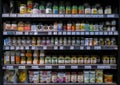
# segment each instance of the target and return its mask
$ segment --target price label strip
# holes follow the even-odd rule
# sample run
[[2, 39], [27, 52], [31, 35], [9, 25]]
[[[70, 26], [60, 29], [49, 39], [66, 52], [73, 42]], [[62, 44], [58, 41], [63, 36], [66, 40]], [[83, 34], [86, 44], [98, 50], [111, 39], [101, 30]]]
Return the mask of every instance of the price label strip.
[[93, 67], [89, 66], [84, 66], [85, 69], [91, 69]]
[[52, 66], [45, 66], [45, 69], [52, 69]]
[[108, 66], [97, 66], [97, 69], [110, 69], [112, 67]]
[[6, 69], [13, 70], [15, 68], [12, 66], [6, 66]]
[[39, 69], [39, 66], [31, 66], [31, 69]]
[[65, 69], [65, 66], [59, 66], [59, 69]]
[[71, 69], [78, 69], [78, 66], [71, 66]]
[[19, 66], [18, 69], [26, 69], [25, 66]]

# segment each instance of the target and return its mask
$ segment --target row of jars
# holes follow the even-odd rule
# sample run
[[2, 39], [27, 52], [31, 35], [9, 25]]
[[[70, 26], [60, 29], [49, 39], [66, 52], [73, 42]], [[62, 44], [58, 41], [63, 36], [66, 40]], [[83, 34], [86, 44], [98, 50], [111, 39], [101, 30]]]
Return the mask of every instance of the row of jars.
[[52, 3], [50, 2], [46, 2], [46, 5], [44, 1], [40, 1], [42, 2], [40, 4], [36, 2], [33, 4], [32, 0], [28, 0], [27, 4], [20, 4], [19, 9], [19, 13], [24, 14], [28, 13], [39, 14], [37, 13], [44, 14], [104, 14], [102, 13], [106, 14], [110, 14], [112, 13], [112, 9], [111, 5], [106, 6], [105, 8], [100, 5], [101, 4], [96, 4], [92, 6], [88, 3], [84, 3], [83, 5], [75, 5], [77, 4], [70, 5], [73, 3], [68, 2], [67, 1], [65, 5], [65, 2], [61, 1], [60, 0], [59, 4], [56, 2]]
[[6, 51], [4, 54], [4, 64], [101, 64], [99, 63], [106, 64], [114, 64], [116, 63], [116, 59], [114, 55], [105, 55], [101, 56], [93, 55], [81, 55], [77, 56], [73, 55], [69, 55], [63, 56], [65, 55], [55, 56], [57, 55], [49, 56], [45, 56], [43, 51], [39, 52], [40, 51]]
[[26, 31], [116, 31], [116, 22], [114, 19], [113, 21], [109, 21], [97, 23], [83, 22], [70, 22], [64, 23], [60, 21], [61, 22], [57, 22], [57, 21], [52, 24], [44, 24], [40, 23], [38, 24], [27, 22], [21, 22], [23, 21], [18, 22], [12, 21], [14, 22], [7, 21], [3, 23], [3, 26], [4, 30], [11, 30]]
[[116, 39], [114, 37], [110, 38], [109, 37], [105, 38], [91, 38], [77, 37], [41, 37], [43, 38], [39, 37], [31, 37], [33, 38], [27, 37], [7, 37], [9, 38], [5, 38], [4, 41], [4, 45], [10, 45], [8, 46], [15, 45], [15, 46], [18, 45], [20, 46], [21, 45], [25, 46], [28, 45], [32, 46], [31, 45], [33, 46], [38, 45], [36, 46], [44, 45], [48, 45], [46, 46], [53, 45], [66, 45], [64, 46], [71, 45], [79, 45], [88, 46], [103, 45], [116, 45]]

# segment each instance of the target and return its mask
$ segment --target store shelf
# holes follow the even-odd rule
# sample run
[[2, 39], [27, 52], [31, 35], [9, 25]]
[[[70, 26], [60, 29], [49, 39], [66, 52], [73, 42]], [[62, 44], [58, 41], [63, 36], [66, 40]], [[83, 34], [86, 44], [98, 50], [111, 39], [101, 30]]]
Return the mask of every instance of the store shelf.
[[119, 15], [117, 14], [2, 14], [2, 18], [119, 18]]
[[15, 83], [17, 84], [11, 83], [4, 83], [4, 85], [118, 85], [115, 83]]
[[118, 48], [118, 46], [116, 45], [112, 45], [114, 46], [4, 46], [3, 49], [6, 50], [117, 50]]
[[33, 65], [35, 64], [7, 64], [9, 65], [5, 65], [4, 64], [3, 69], [16, 69], [14, 68], [21, 69], [117, 69], [117, 65], [115, 64], [78, 64], [80, 65], [76, 64], [72, 64], [74, 65], [70, 64], [61, 64], [63, 65], [57, 64], [47, 64], [39, 65], [41, 64], [35, 65], [37, 64]]
[[75, 32], [69, 31], [48, 31], [50, 32], [46, 31], [41, 32], [43, 31], [39, 32], [33, 31], [26, 31], [22, 32], [18, 31], [5, 31], [4, 30], [3, 35], [28, 35], [26, 36], [31, 35], [118, 35], [118, 32], [116, 31], [73, 31]]

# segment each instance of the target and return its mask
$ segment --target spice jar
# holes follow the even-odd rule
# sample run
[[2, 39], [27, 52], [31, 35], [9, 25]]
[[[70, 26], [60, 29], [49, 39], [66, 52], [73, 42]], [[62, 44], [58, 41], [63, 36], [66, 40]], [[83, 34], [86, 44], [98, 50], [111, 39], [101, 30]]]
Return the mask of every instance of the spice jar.
[[116, 64], [116, 57], [112, 55], [110, 57], [110, 64]]
[[17, 51], [16, 53], [15, 60], [16, 64], [20, 64], [20, 52]]
[[11, 25], [11, 30], [15, 30], [16, 32], [17, 28], [17, 24], [14, 20]]
[[35, 3], [33, 7], [33, 12], [31, 13], [35, 14], [38, 14], [39, 12], [38, 7], [38, 3]]
[[109, 74], [104, 74], [104, 82], [107, 83], [113, 83], [113, 75]]
[[19, 22], [18, 25], [18, 29], [17, 27], [18, 31], [24, 31], [24, 23], [23, 22]]
[[80, 14], [84, 14], [84, 6], [82, 6], [80, 5], [78, 9], [78, 13]]
[[97, 14], [97, 10], [96, 6], [93, 6], [92, 9], [92, 14]]
[[65, 14], [66, 11], [65, 10], [64, 2], [61, 1], [59, 7], [59, 14]]
[[71, 31], [72, 25], [71, 21], [70, 23], [69, 21], [67, 24], [67, 31]]
[[81, 23], [77, 22], [75, 27], [77, 28], [75, 28], [77, 32], [78, 31], [80, 30], [80, 24]]
[[85, 8], [84, 6], [85, 10], [85, 14], [90, 14], [91, 13], [91, 9], [89, 5], [90, 4], [85, 4]]
[[52, 14], [52, 3], [48, 2], [46, 6], [46, 14]]
[[111, 45], [116, 45], [116, 39], [114, 38], [115, 37], [111, 38], [110, 42], [111, 40]]
[[58, 31], [62, 31], [63, 27], [63, 26], [62, 22], [59, 22], [58, 25]]
[[98, 14], [103, 14], [103, 9], [104, 8], [100, 7], [98, 9]]
[[17, 45], [21, 46], [22, 45], [21, 40], [21, 38], [19, 36], [17, 40]]
[[63, 45], [63, 40], [61, 36], [59, 39], [59, 45]]
[[55, 21], [53, 27], [54, 31], [57, 31], [58, 27], [58, 23], [56, 22]]
[[31, 31], [38, 31], [38, 27], [34, 22], [31, 26]]
[[15, 37], [13, 37], [12, 41], [12, 45], [15, 46], [17, 45], [17, 41]]
[[29, 36], [28, 38], [27, 36], [26, 45], [30, 46], [28, 45], [31, 45], [32, 42]]
[[43, 28], [44, 31], [48, 31], [48, 25], [46, 23], [44, 26], [44, 30]]
[[69, 45], [70, 46], [72, 41], [70, 36], [69, 38], [68, 36], [67, 41], [67, 45]]
[[58, 14], [59, 10], [58, 9], [58, 5], [55, 1], [54, 3], [53, 8], [53, 14]]
[[20, 53], [21, 59], [21, 64], [26, 64], [26, 60], [25, 51], [21, 51], [21, 55]]
[[39, 31], [43, 31], [44, 29], [44, 27], [40, 22], [37, 26], [37, 30]]
[[20, 14], [24, 14], [27, 13], [27, 8], [25, 4], [20, 4]]
[[30, 31], [31, 29], [31, 27], [30, 22], [26, 22], [24, 29], [26, 31]]
[[31, 51], [27, 51], [26, 55], [27, 59], [27, 64], [32, 64], [32, 52]]
[[46, 45], [50, 45], [51, 43], [50, 42], [50, 38], [48, 36], [46, 39]]
[[53, 45], [54, 45], [54, 40], [53, 36], [50, 40], [50, 44]]
[[32, 46], [36, 45], [36, 41], [35, 37], [32, 37]]
[[32, 52], [31, 51], [27, 51], [26, 53], [26, 57], [32, 57]]
[[41, 44], [41, 40], [39, 36], [37, 39], [37, 46], [40, 46]]
[[64, 36], [63, 43], [63, 45], [66, 46], [67, 44], [67, 40]]
[[42, 0], [41, 3], [39, 7], [39, 13], [41, 14], [45, 14], [45, 4]]
[[24, 47], [26, 45], [26, 41], [25, 37], [22, 37], [21, 42]]
[[71, 14], [71, 11], [70, 2], [67, 2], [66, 9], [66, 14]]
[[10, 51], [6, 51], [4, 54], [4, 64], [10, 64]]
[[4, 30], [11, 30], [11, 25], [9, 21], [3, 23], [4, 25]]
[[27, 3], [27, 13], [32, 13], [33, 5], [33, 4], [32, 0], [28, 0]]
[[111, 45], [111, 43], [110, 38], [106, 38], [105, 41], [105, 45]]
[[71, 27], [71, 31], [75, 31], [76, 30], [76, 26], [74, 22]]
[[10, 56], [11, 60], [11, 64], [15, 64], [15, 52], [13, 50], [11, 53], [11, 58]]
[[104, 13], [107, 14], [112, 14], [112, 10], [111, 6], [106, 6], [105, 9]]
[[72, 14], [77, 14], [78, 12], [77, 6], [75, 5], [73, 5], [72, 8]]
[[85, 31], [85, 23], [83, 21], [80, 25], [80, 31]]

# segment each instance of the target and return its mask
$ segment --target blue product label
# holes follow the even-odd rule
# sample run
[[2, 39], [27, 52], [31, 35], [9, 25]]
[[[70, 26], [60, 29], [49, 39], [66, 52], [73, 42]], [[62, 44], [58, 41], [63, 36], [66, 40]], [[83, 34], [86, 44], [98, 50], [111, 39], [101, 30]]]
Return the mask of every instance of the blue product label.
[[90, 27], [89, 24], [85, 24], [85, 31], [90, 31]]
[[62, 26], [60, 25], [58, 25], [58, 31], [62, 31]]
[[54, 9], [53, 12], [53, 14], [58, 14], [58, 9]]

